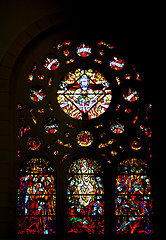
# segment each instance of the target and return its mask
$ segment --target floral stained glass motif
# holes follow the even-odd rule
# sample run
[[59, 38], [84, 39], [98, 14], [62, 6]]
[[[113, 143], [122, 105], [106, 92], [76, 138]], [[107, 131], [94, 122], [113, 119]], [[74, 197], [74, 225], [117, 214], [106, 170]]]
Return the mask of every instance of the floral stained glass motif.
[[60, 106], [66, 114], [73, 118], [78, 119], [84, 120], [96, 118], [98, 117], [106, 111], [110, 104], [112, 99], [112, 92], [109, 88], [109, 84], [103, 75], [97, 71], [93, 71], [92, 69], [84, 70], [78, 69], [73, 72], [69, 72], [64, 78], [64, 80], [60, 83], [59, 88], [57, 92], [57, 99]]
[[106, 46], [110, 49], [114, 49], [114, 46], [111, 46], [111, 44], [104, 42], [99, 42], [98, 45], [102, 45]]
[[100, 143], [98, 147], [99, 149], [107, 147], [110, 145], [111, 145], [117, 141], [113, 139], [109, 140], [108, 142], [104, 143]]
[[50, 162], [42, 158], [31, 158], [28, 162], [24, 163], [23, 167], [20, 169], [19, 174], [18, 200], [18, 234], [51, 234], [56, 233], [56, 195], [54, 169], [51, 167]]
[[149, 234], [153, 232], [152, 222], [151, 222], [153, 211], [152, 207], [151, 188], [148, 165], [140, 159], [132, 158], [133, 159], [128, 159], [120, 163], [118, 167], [118, 172], [119, 174], [116, 180], [116, 185], [115, 214], [117, 218], [117, 223], [116, 230], [117, 234], [130, 233], [130, 234], [137, 233], [142, 233]]
[[58, 51], [61, 47], [70, 45], [71, 42], [69, 40], [68, 42], [64, 42], [60, 44], [57, 44], [57, 46], [53, 46], [53, 48], [57, 48]]
[[32, 121], [35, 123], [33, 124], [37, 124], [38, 120], [34, 113], [34, 108], [28, 105], [27, 107], [29, 110], [29, 111]]
[[96, 162], [91, 159], [83, 158], [78, 160], [71, 164], [69, 171], [68, 178], [67, 194], [68, 204], [68, 233], [78, 233], [99, 234], [104, 234], [105, 227], [104, 226], [104, 198], [103, 200], [104, 192], [104, 188], [102, 180], [103, 172], [101, 166]]
[[20, 138], [27, 132], [31, 130], [31, 127], [28, 125], [27, 125], [23, 127], [19, 127], [18, 136], [18, 138]]
[[69, 143], [65, 143], [61, 140], [59, 139], [58, 138], [56, 142], [60, 145], [68, 148], [73, 148], [71, 144]]
[[37, 69], [37, 67], [38, 66], [34, 65], [28, 75], [27, 83], [28, 82], [29, 82], [33, 81], [34, 77], [34, 73]]
[[63, 52], [64, 56], [68, 56], [70, 54], [69, 50], [64, 50]]
[[90, 146], [93, 142], [93, 138], [92, 134], [88, 131], [81, 131], [77, 136], [76, 140], [77, 138], [77, 143], [82, 147], [86, 147]]

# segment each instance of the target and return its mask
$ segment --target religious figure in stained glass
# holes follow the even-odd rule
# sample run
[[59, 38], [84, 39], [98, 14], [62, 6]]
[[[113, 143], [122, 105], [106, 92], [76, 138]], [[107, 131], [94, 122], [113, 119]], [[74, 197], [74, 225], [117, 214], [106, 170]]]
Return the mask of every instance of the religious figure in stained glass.
[[77, 119], [91, 119], [96, 118], [103, 114], [109, 106], [111, 102], [112, 96], [112, 92], [109, 88], [109, 84], [105, 78], [102, 74], [96, 71], [90, 70], [92, 69], [86, 70], [77, 69], [75, 72], [70, 72], [65, 76], [64, 81], [60, 82], [59, 89], [57, 95], [58, 102], [63, 111], [71, 117]]
[[116, 180], [116, 193], [115, 206], [116, 204], [115, 214], [117, 218], [117, 231], [116, 229], [117, 234], [130, 233], [130, 234], [137, 233], [142, 233], [149, 234], [153, 232], [153, 228], [151, 220], [152, 220], [153, 208], [152, 209], [151, 187], [149, 173], [149, 168], [147, 164], [141, 159], [132, 158], [124, 161], [119, 164], [118, 169], [119, 174]]
[[101, 167], [97, 162], [90, 159], [85, 159], [83, 158], [76, 161], [70, 166], [68, 178], [67, 197], [68, 195], [68, 233], [82, 233], [86, 232], [90, 234], [94, 233], [99, 234], [104, 234], [104, 201], [103, 196], [104, 192], [104, 188], [102, 180], [102, 175], [103, 173]]
[[[147, 139], [145, 148], [142, 134], [149, 139], [153, 135], [149, 125], [151, 104], [147, 107], [147, 115], [142, 116], [142, 108], [138, 105], [142, 104], [141, 79], [134, 66], [129, 64], [126, 60], [114, 54], [113, 46], [105, 42], [74, 44], [70, 42], [63, 42], [52, 47], [49, 54], [40, 57], [29, 70], [21, 89], [28, 89], [25, 93], [25, 99], [18, 94], [17, 108], [18, 112], [17, 156], [20, 161], [23, 155], [31, 154], [32, 158], [19, 169], [18, 204], [18, 234], [56, 234], [56, 203], [55, 172], [50, 162], [33, 154], [49, 154], [58, 168], [75, 157], [76, 152], [85, 153], [72, 163], [67, 174], [67, 233], [106, 234], [105, 225], [106, 221], [104, 211], [108, 210], [105, 203], [111, 204], [108, 195], [104, 196], [103, 172], [100, 163], [87, 157], [95, 152], [95, 156], [100, 156], [104, 166], [111, 167], [116, 165], [118, 174], [114, 179], [116, 184], [110, 192], [114, 197], [113, 214], [109, 216], [107, 211], [107, 217], [108, 224], [115, 222], [115, 228], [108, 231], [110, 237], [113, 231], [119, 234], [125, 233], [129, 235], [137, 233], [148, 234], [153, 233], [152, 218], [153, 212], [151, 188], [148, 160], [139, 159], [140, 155], [144, 159], [144, 152], [149, 151], [150, 158], [152, 157], [151, 148]], [[64, 113], [76, 120], [73, 124], [71, 119], [65, 120]], [[118, 163], [118, 159], [127, 158], [128, 154], [133, 157]], [[108, 186], [110, 183], [110, 176], [106, 176]], [[134, 153], [135, 158], [131, 155]]]
[[51, 234], [56, 233], [56, 217], [55, 219], [56, 211], [56, 196], [55, 181], [54, 170], [51, 166], [49, 162], [44, 159], [40, 158], [32, 158], [20, 169], [19, 176], [18, 201], [18, 213], [19, 217], [18, 224], [18, 234]]

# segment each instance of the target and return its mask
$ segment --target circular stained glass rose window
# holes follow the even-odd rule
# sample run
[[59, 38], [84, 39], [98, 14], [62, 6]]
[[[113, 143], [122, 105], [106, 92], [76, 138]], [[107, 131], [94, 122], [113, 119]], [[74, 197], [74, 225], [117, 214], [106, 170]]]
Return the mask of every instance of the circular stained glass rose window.
[[73, 118], [82, 120], [93, 119], [98, 117], [106, 111], [110, 104], [112, 99], [112, 92], [109, 88], [109, 84], [105, 77], [100, 72], [89, 69], [88, 70], [76, 69], [75, 71], [69, 72], [59, 84], [59, 88], [57, 92], [57, 99], [60, 106], [64, 112]]
[[80, 146], [85, 147], [86, 147], [90, 146], [93, 142], [93, 138], [92, 134], [88, 131], [81, 131], [77, 136], [77, 142]]
[[34, 137], [30, 137], [27, 142], [27, 145], [30, 150], [36, 150], [40, 147], [41, 143], [39, 139]]
[[55, 133], [59, 130], [59, 124], [55, 118], [53, 117], [49, 117], [51, 118], [46, 119], [44, 123], [44, 129], [46, 133], [54, 134]]

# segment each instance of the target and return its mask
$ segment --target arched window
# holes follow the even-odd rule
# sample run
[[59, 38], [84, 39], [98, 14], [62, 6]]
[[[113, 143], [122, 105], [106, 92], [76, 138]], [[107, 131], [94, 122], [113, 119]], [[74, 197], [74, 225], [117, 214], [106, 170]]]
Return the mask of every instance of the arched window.
[[105, 230], [104, 221], [104, 189], [102, 176], [103, 172], [100, 165], [96, 161], [89, 159], [82, 158], [72, 163], [69, 169], [68, 178], [67, 194], [68, 202], [68, 233], [82, 233], [86, 232], [90, 234], [104, 234], [104, 228]]
[[[56, 234], [60, 236], [75, 234], [92, 236], [97, 234], [101, 237], [107, 235], [116, 239], [121, 233], [130, 235], [135, 234], [152, 235], [153, 231], [152, 220], [153, 216], [152, 195], [150, 183], [152, 154], [151, 147], [151, 116], [152, 104], [144, 104], [144, 85], [141, 76], [135, 66], [131, 64], [128, 58], [120, 54], [115, 46], [106, 41], [86, 40], [61, 41], [60, 44], [56, 39], [56, 32], [51, 32], [48, 36], [38, 39], [25, 50], [23, 61], [19, 61], [17, 92], [15, 103], [17, 107], [17, 142], [17, 156], [20, 167], [19, 173], [18, 196], [18, 233]], [[55, 196], [55, 178], [54, 171], [56, 171], [57, 195], [57, 202]], [[44, 194], [40, 193], [40, 188], [47, 192]], [[40, 174], [36, 169], [42, 169]]]
[[29, 233], [36, 234], [34, 233], [41, 234], [48, 234], [56, 232], [56, 192], [55, 171], [52, 167], [49, 161], [42, 158], [33, 158], [26, 162], [25, 162], [19, 171], [19, 177], [18, 200], [18, 233], [21, 234], [31, 234]]
[[134, 232], [147, 234], [153, 232], [152, 222], [151, 224], [153, 210], [152, 206], [151, 189], [151, 185], [149, 173], [149, 168], [148, 164], [141, 159], [132, 158], [126, 160], [122, 162], [118, 165], [118, 176], [116, 180], [116, 197], [115, 201], [116, 205], [116, 209], [115, 213], [117, 218], [117, 233], [129, 233], [133, 234]]

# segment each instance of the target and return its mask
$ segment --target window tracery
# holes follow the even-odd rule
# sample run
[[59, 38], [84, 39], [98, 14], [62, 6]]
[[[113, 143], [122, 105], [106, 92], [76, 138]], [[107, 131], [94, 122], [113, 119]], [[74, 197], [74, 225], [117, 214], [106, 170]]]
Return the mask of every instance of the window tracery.
[[[140, 76], [135, 67], [129, 63], [123, 56], [119, 56], [115, 48], [110, 43], [97, 41], [75, 42], [68, 41], [50, 46], [48, 52], [36, 59], [28, 70], [26, 77], [20, 85], [26, 92], [17, 98], [17, 115], [18, 123], [17, 156], [19, 160], [26, 163], [27, 155], [33, 156], [27, 163], [30, 167], [32, 159], [42, 159], [44, 167], [46, 156], [53, 164], [54, 168], [58, 168], [71, 165], [67, 178], [67, 197], [68, 228], [67, 232], [81, 233], [85, 232], [103, 234], [109, 224], [104, 215], [104, 185], [102, 181], [103, 172], [101, 169], [97, 174], [93, 169], [97, 163], [111, 169], [113, 162], [118, 170], [128, 155], [132, 159], [139, 159], [140, 155], [144, 165], [138, 160], [134, 164], [143, 168], [152, 159], [151, 146], [152, 131], [150, 126], [152, 105], [148, 104], [145, 109], [142, 103], [142, 94], [143, 84]], [[152, 194], [145, 193], [150, 183], [150, 178], [146, 178], [146, 173], [134, 173], [133, 163], [129, 163], [133, 173], [115, 175], [117, 185], [111, 191], [115, 191], [115, 216], [110, 216], [116, 223], [116, 229], [111, 229], [115, 234], [152, 233], [151, 221], [152, 217], [149, 213], [152, 209]], [[18, 206], [20, 227], [25, 217], [27, 222], [25, 198], [29, 198], [19, 193], [18, 198], [20, 202]], [[34, 226], [32, 233], [49, 234], [55, 233], [55, 226], [48, 230], [48, 221], [42, 217], [46, 228], [41, 231], [40, 224]], [[30, 222], [21, 227], [19, 233], [31, 233]], [[144, 194], [137, 196], [136, 185], [141, 185]], [[76, 169], [80, 165], [85, 171], [80, 173], [71, 171], [72, 166]], [[80, 155], [78, 160], [74, 162], [74, 155], [77, 151]], [[123, 186], [124, 194], [118, 190], [121, 182]], [[56, 201], [50, 203], [52, 211], [56, 205]], [[94, 161], [90, 161], [89, 155], [94, 155]], [[84, 167], [83, 160], [85, 160], [88, 167]], [[132, 194], [132, 187], [136, 191]], [[46, 193], [45, 198], [51, 193]], [[19, 185], [19, 191], [23, 191]], [[55, 187], [53, 197], [57, 189]], [[96, 224], [100, 221], [100, 226]]]

